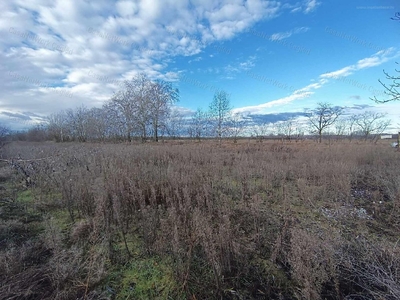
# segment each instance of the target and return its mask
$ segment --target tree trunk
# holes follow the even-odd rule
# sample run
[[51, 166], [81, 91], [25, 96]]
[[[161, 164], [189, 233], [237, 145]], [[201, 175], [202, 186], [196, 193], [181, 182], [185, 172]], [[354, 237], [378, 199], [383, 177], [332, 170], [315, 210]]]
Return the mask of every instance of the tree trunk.
[[142, 143], [144, 143], [145, 142], [147, 137], [146, 134], [146, 127], [144, 126], [142, 126], [142, 135], [141, 140], [142, 138]]
[[154, 133], [154, 141], [157, 142], [158, 142], [158, 126], [157, 122], [154, 122], [154, 129], [153, 127]]
[[400, 132], [398, 132], [397, 141], [397, 148], [399, 152], [400, 149]]

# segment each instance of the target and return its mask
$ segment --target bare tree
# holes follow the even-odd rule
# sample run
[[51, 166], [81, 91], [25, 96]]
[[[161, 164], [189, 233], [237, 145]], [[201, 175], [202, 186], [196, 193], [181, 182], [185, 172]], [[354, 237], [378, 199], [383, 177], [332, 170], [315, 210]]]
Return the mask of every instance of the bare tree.
[[[400, 100], [400, 90], [399, 92], [400, 84], [400, 75], [391, 75], [383, 69], [383, 73], [385, 74], [387, 80], [392, 81], [392, 82], [387, 84], [383, 82], [379, 79], [379, 83], [384, 87], [384, 92], [387, 97], [386, 99], [379, 99], [375, 96], [371, 99], [377, 103], [385, 103], [393, 101], [397, 101]], [[400, 73], [400, 70], [396, 69], [395, 68], [395, 72]]]
[[234, 143], [237, 143], [238, 138], [245, 128], [247, 121], [244, 115], [239, 113], [234, 113], [229, 116], [228, 122], [229, 126], [229, 132], [230, 136], [232, 136], [234, 140]]
[[[48, 133], [47, 126], [44, 125], [46, 124], [41, 123], [39, 124], [37, 124], [29, 128], [26, 132], [26, 139], [27, 141], [42, 142], [48, 139]], [[0, 139], [1, 141], [1, 137]]]
[[130, 143], [131, 139], [131, 136], [135, 126], [134, 117], [135, 112], [133, 104], [133, 97], [130, 83], [126, 81], [124, 90], [118, 91], [104, 107], [108, 114], [111, 118], [113, 122], [115, 127], [122, 131], [126, 138]]
[[199, 107], [193, 115], [192, 115], [189, 127], [189, 136], [194, 137], [199, 141], [205, 136], [207, 135], [208, 123], [208, 114], [201, 109]]
[[132, 114], [133, 120], [132, 128], [134, 132], [138, 133], [141, 139], [143, 143], [147, 138], [147, 137], [151, 123], [151, 109], [150, 105], [151, 101], [151, 82], [148, 77], [144, 74], [140, 74], [132, 78], [128, 85], [131, 92]]
[[390, 18], [393, 20], [395, 20], [400, 21], [400, 12], [396, 12], [394, 17]]
[[265, 122], [264, 123], [255, 125], [252, 128], [252, 135], [254, 135], [256, 137], [257, 141], [262, 142], [263, 140], [270, 130], [270, 124]]
[[368, 112], [362, 113], [364, 114], [355, 115], [355, 122], [361, 132], [366, 140], [372, 135], [376, 135], [375, 136], [379, 135], [385, 131], [386, 129], [390, 124], [390, 120], [386, 120], [384, 119], [386, 115], [386, 114], [367, 111]]
[[165, 126], [165, 122], [168, 115], [170, 111], [172, 105], [178, 101], [179, 97], [179, 93], [178, 89], [173, 88], [171, 83], [159, 80], [160, 81], [152, 82], [150, 86], [149, 97], [150, 100], [149, 103], [150, 118], [153, 132], [154, 141], [158, 142], [158, 132], [161, 127]]
[[173, 107], [166, 118], [166, 121], [163, 128], [162, 128], [166, 133], [166, 134], [174, 139], [175, 138], [181, 134], [182, 129], [184, 121], [184, 118], [182, 114], [178, 109], [174, 108]]
[[[387, 84], [383, 83], [380, 79], [378, 80], [380, 84], [384, 87], [384, 92], [388, 98], [386, 99], [380, 100], [375, 96], [371, 99], [377, 103], [385, 103], [393, 101], [397, 101], [400, 100], [400, 90], [399, 92], [400, 84], [400, 76], [398, 75], [391, 75], [383, 69], [383, 73], [385, 74], [387, 80], [392, 81], [392, 83]], [[394, 17], [390, 18], [396, 21], [400, 20], [400, 12], [396, 12]], [[400, 73], [400, 70], [396, 69], [395, 68], [395, 72]], [[396, 64], [398, 64], [397, 61]]]
[[305, 131], [304, 124], [303, 124], [299, 121], [297, 121], [294, 126], [294, 133], [296, 138], [296, 142], [304, 137]]
[[66, 111], [67, 118], [69, 126], [70, 127], [73, 138], [78, 140], [80, 142], [84, 142], [87, 140], [88, 128], [89, 115], [89, 111], [84, 105], [81, 106], [74, 109], [70, 109]]
[[98, 140], [104, 141], [106, 139], [108, 131], [112, 128], [109, 127], [110, 124], [107, 123], [106, 111], [104, 109], [100, 108], [93, 108], [89, 110], [87, 114], [88, 118], [87, 125], [88, 126], [87, 131], [87, 135], [89, 139]]
[[283, 136], [290, 141], [295, 131], [295, 123], [293, 119], [292, 118], [287, 120], [282, 121], [277, 124], [276, 124], [278, 136], [279, 135]]
[[0, 149], [5, 146], [6, 142], [7, 144], [7, 139], [11, 131], [10, 130], [7, 126], [3, 125], [0, 125]]
[[151, 116], [154, 111], [154, 107], [151, 106], [151, 81], [144, 74], [140, 74], [129, 80], [124, 82], [124, 88], [116, 93], [104, 107], [110, 119], [110, 122], [119, 134], [123, 134], [130, 143], [132, 135], [139, 134], [144, 142], [146, 139], [149, 125], [150, 125]]
[[102, 110], [104, 114], [104, 121], [106, 125], [106, 135], [108, 138], [117, 139], [124, 137], [125, 137], [126, 132], [125, 125], [123, 122], [123, 118], [122, 114], [115, 104], [112, 100], [110, 100], [103, 105]]
[[129, 142], [134, 135], [141, 137], [142, 141], [146, 140], [149, 132], [151, 131], [155, 141], [158, 141], [159, 129], [166, 129], [167, 124], [167, 120], [170, 115], [171, 106], [178, 100], [179, 95], [179, 91], [173, 88], [170, 83], [163, 81], [152, 81], [144, 74], [135, 75], [131, 80], [124, 82], [123, 88], [114, 95], [103, 107], [106, 114], [107, 124], [112, 128], [111, 133], [116, 136], [125, 136]]
[[346, 135], [347, 127], [348, 129], [348, 120], [344, 118], [338, 118], [338, 119], [335, 124], [335, 134], [338, 136], [342, 136]]
[[54, 138], [56, 142], [63, 142], [69, 140], [70, 136], [70, 131], [68, 127], [68, 119], [66, 114], [64, 111], [60, 111], [60, 112], [52, 114], [48, 117], [48, 125], [49, 135], [53, 138]]
[[231, 108], [229, 96], [225, 91], [217, 91], [214, 95], [213, 101], [211, 103], [209, 108], [210, 112], [210, 117], [213, 124], [215, 134], [217, 138], [221, 141], [223, 136], [227, 133], [228, 129], [228, 123], [229, 115]]
[[341, 136], [348, 136], [349, 140], [351, 141], [354, 134], [355, 134], [356, 128], [356, 116], [358, 115], [352, 115], [352, 116], [344, 118], [340, 118], [336, 121], [335, 126], [335, 131], [336, 135]]
[[328, 103], [318, 103], [318, 107], [307, 114], [311, 128], [318, 134], [319, 138], [320, 144], [322, 140], [322, 133], [330, 126], [334, 124], [343, 111], [342, 107], [335, 107]]
[[352, 139], [355, 133], [356, 127], [357, 126], [356, 121], [357, 119], [355, 114], [347, 119], [348, 127], [348, 131], [349, 140], [352, 141]]
[[0, 125], [0, 139], [4, 139], [5, 138], [9, 135], [10, 131], [10, 130], [7, 126], [3, 125]]

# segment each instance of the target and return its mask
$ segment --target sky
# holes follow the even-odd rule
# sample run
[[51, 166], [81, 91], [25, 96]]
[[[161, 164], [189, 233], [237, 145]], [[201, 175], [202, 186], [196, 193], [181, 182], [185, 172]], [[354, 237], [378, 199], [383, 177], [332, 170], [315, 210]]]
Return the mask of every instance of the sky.
[[25, 128], [42, 120], [49, 114], [77, 106], [99, 107], [122, 88], [122, 82], [144, 72], [151, 78], [169, 81], [181, 92], [177, 109], [188, 116], [198, 108], [207, 109], [216, 91], [223, 90], [228, 93], [234, 111], [251, 116], [258, 120], [269, 120], [269, 116], [296, 116], [316, 107], [319, 102], [328, 102], [334, 105], [345, 107], [348, 114], [370, 111], [385, 113], [392, 120], [391, 131], [396, 132], [400, 126], [400, 101], [377, 105], [370, 98], [386, 99], [378, 79], [385, 81], [383, 70], [395, 75], [396, 62], [400, 62], [400, 21], [394, 17], [400, 10], [399, 0], [312, 0], [290, 1], [238, 0], [137, 0], [133, 1], [35, 0], [1, 0], [0, 6], [0, 122], [14, 128]]

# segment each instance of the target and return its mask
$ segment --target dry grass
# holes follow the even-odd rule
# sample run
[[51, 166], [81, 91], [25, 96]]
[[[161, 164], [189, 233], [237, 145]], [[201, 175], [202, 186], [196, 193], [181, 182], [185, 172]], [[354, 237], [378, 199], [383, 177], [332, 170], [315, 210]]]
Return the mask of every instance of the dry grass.
[[[32, 197], [26, 210], [41, 213], [43, 229], [40, 234], [29, 240], [31, 244], [14, 245], [10, 242], [1, 251], [0, 270], [8, 270], [0, 277], [7, 278], [0, 293], [10, 298], [43, 299], [94, 299], [98, 298], [133, 299], [188, 299], [362, 299], [399, 299], [400, 266], [398, 238], [400, 231], [400, 192], [399, 153], [384, 144], [337, 142], [317, 144], [311, 141], [285, 143], [241, 140], [237, 143], [226, 142], [219, 145], [215, 142], [170, 141], [156, 144], [53, 144], [16, 143], [8, 145], [2, 156], [14, 157], [17, 152], [25, 161], [18, 161], [20, 189], [28, 172]], [[21, 266], [11, 261], [20, 261], [22, 256], [37, 257], [33, 240], [37, 241], [47, 258], [31, 266]], [[153, 266], [147, 274], [138, 266]], [[15, 226], [9, 221], [1, 226]], [[23, 295], [21, 291], [30, 291], [30, 295]]]

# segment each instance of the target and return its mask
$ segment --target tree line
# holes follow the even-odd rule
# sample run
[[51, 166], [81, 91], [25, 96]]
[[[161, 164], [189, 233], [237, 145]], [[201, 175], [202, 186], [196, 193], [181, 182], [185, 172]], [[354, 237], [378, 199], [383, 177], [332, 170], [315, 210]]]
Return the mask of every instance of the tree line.
[[48, 120], [48, 130], [50, 135], [57, 141], [61, 142], [71, 140], [75, 140], [83, 142], [89, 140], [124, 139], [130, 142], [134, 136], [146, 141], [150, 134], [156, 142], [158, 140], [160, 131], [166, 128], [167, 121], [171, 115], [171, 108], [179, 99], [179, 91], [172, 87], [171, 83], [159, 80], [155, 81], [150, 80], [146, 75], [141, 74], [134, 77], [130, 80], [124, 81], [124, 87], [113, 95], [111, 99], [104, 104], [101, 108], [93, 108], [89, 109], [83, 106], [77, 108], [59, 112], [51, 115]]
[[88, 108], [83, 106], [58, 112], [49, 116], [46, 128], [50, 137], [58, 142], [73, 141], [85, 142], [91, 140], [124, 140], [129, 142], [133, 139], [144, 141], [150, 139], [157, 142], [160, 136], [167, 137], [189, 137], [199, 139], [207, 137], [216, 137], [220, 139], [230, 136], [237, 138], [244, 130], [245, 120], [241, 115], [232, 113], [229, 94], [221, 90], [216, 92], [207, 112], [199, 108], [190, 118], [184, 116], [175, 105], [179, 100], [179, 90], [173, 87], [171, 83], [160, 80], [155, 81], [151, 80], [144, 74], [140, 74], [125, 82], [123, 88], [117, 92], [100, 108]]
[[[220, 140], [227, 137], [233, 138], [235, 143], [240, 136], [252, 136], [261, 140], [267, 136], [276, 136], [288, 139], [300, 138], [306, 134], [317, 135], [319, 143], [326, 134], [351, 137], [362, 136], [366, 139], [376, 137], [388, 128], [390, 121], [385, 119], [386, 114], [368, 111], [360, 114], [348, 115], [344, 108], [321, 102], [313, 109], [306, 111], [300, 119], [291, 118], [286, 120], [273, 123], [256, 122], [251, 115], [235, 113], [230, 103], [230, 95], [222, 90], [216, 91], [207, 111], [199, 108], [190, 116], [186, 116], [177, 109], [176, 105], [179, 100], [179, 90], [173, 87], [171, 83], [161, 80], [152, 80], [144, 74], [139, 74], [128, 80], [124, 81], [123, 87], [100, 107], [89, 108], [82, 106], [57, 112], [49, 116], [46, 125], [42, 124], [32, 128], [27, 133], [19, 133], [20, 137], [32, 140], [52, 139], [58, 142], [77, 141], [81, 142], [114, 140], [129, 141], [134, 139], [144, 141], [149, 140], [158, 141], [160, 136], [173, 138], [178, 137], [185, 137], [200, 140], [204, 138], [216, 138]], [[394, 83], [390, 85], [385, 85], [380, 81], [385, 88], [389, 99], [379, 101], [375, 98], [371, 100], [382, 103], [393, 101], [398, 99], [397, 83], [398, 77], [389, 75], [385, 72], [386, 77]], [[8, 135], [3, 133], [3, 138]]]
[[[299, 140], [311, 135], [316, 137], [320, 143], [324, 136], [346, 137], [350, 140], [357, 138], [376, 140], [390, 125], [390, 121], [385, 118], [386, 114], [368, 111], [352, 115], [346, 114], [343, 108], [335, 107], [328, 103], [319, 103], [316, 108], [304, 113], [304, 117], [300, 119], [291, 118], [273, 123], [269, 122], [253, 122], [251, 118], [238, 113], [232, 113], [226, 93], [220, 92], [215, 95], [209, 110], [198, 109], [189, 117], [185, 117], [171, 106], [165, 113], [155, 116], [158, 125], [154, 125], [152, 119], [148, 122], [144, 122], [145, 116], [127, 115], [121, 115], [124, 111], [120, 103], [108, 102], [101, 108], [93, 108], [89, 109], [83, 106], [56, 113], [50, 116], [48, 124], [35, 126], [26, 132], [15, 134], [19, 139], [36, 141], [51, 140], [58, 142], [76, 141], [80, 142], [91, 141], [107, 141], [158, 140], [160, 135], [164, 138], [191, 138], [199, 141], [208, 138], [222, 139], [229, 138], [235, 142], [241, 137], [252, 137], [260, 141], [270, 137], [288, 140]], [[115, 105], [111, 111], [110, 105]], [[8, 135], [3, 134], [3, 139]], [[126, 124], [126, 120], [132, 122]], [[138, 123], [132, 121], [138, 119]]]

